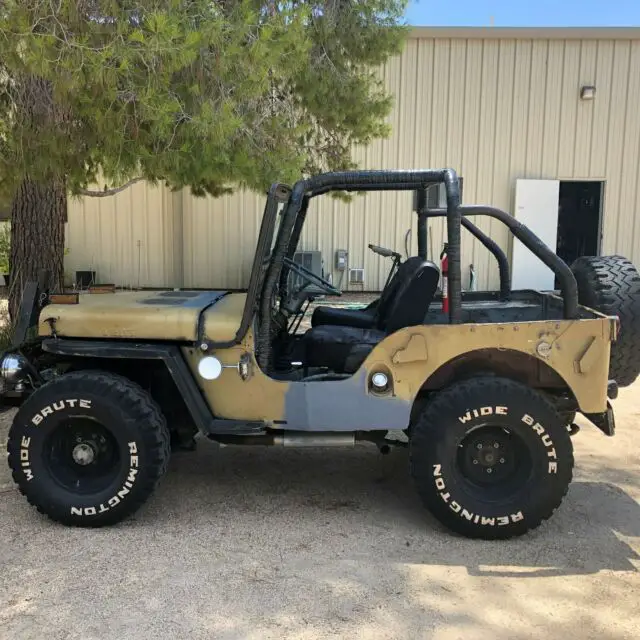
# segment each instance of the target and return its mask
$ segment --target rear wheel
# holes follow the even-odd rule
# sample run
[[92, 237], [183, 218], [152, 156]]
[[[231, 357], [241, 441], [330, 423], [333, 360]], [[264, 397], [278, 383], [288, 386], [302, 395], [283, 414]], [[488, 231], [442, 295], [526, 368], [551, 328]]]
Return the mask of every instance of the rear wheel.
[[601, 257], [581, 257], [572, 264], [571, 268], [577, 281], [580, 304], [591, 308], [607, 315], [617, 315], [620, 320], [620, 330], [617, 340], [611, 346], [609, 377], [617, 382], [619, 386], [627, 386], [632, 384], [640, 373], [640, 276], [633, 263], [621, 256], [605, 256]]
[[164, 417], [151, 397], [131, 381], [113, 374], [100, 372], [75, 372], [60, 377], [37, 390], [21, 407], [10, 429], [8, 441], [9, 464], [15, 481], [30, 503], [54, 520], [74, 526], [102, 526], [116, 523], [136, 511], [150, 495], [166, 469], [170, 452], [169, 435]]
[[572, 477], [573, 460], [572, 445], [567, 428], [551, 404], [540, 394], [523, 385], [507, 379], [488, 377], [471, 379], [458, 383], [439, 393], [423, 409], [412, 428], [410, 448], [412, 474], [424, 504], [445, 526], [467, 537], [491, 539], [506, 538], [523, 534], [551, 516], [565, 495]]

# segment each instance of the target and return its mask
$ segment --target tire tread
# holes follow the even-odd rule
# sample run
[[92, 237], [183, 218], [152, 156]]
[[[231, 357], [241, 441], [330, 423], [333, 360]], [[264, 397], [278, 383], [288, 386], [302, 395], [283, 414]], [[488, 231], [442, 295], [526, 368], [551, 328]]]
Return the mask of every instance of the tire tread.
[[597, 257], [580, 257], [572, 264], [571, 268], [577, 280], [580, 303], [607, 315], [616, 315], [620, 318], [621, 328], [618, 340], [611, 345], [610, 368], [610, 378], [615, 379], [620, 387], [632, 385], [640, 373], [640, 275], [632, 262], [622, 256], [614, 255]]
[[[453, 405], [468, 410], [468, 394], [479, 392], [482, 396], [495, 389], [496, 383], [501, 385], [506, 396], [516, 393], [529, 398], [530, 402], [543, 404], [546, 410], [557, 414], [555, 407], [544, 395], [518, 382], [509, 379], [490, 377], [477, 377], [460, 382], [434, 394], [434, 398], [429, 401], [412, 427], [411, 433], [410, 460], [411, 471], [420, 497], [424, 505], [442, 521], [453, 529], [459, 531], [469, 525], [463, 535], [484, 539], [505, 539], [523, 534], [538, 527], [544, 521], [549, 519], [558, 508], [566, 495], [571, 481], [574, 461], [572, 444], [567, 431], [563, 429], [558, 432], [565, 438], [563, 453], [569, 452], [568, 476], [564, 488], [555, 501], [548, 504], [533, 517], [521, 522], [522, 526], [517, 529], [509, 527], [499, 528], [475, 528], [469, 523], [464, 522], [447, 509], [442, 509], [442, 501], [436, 498], [431, 486], [433, 480], [430, 469], [419, 462], [417, 452], [430, 450], [433, 443], [448, 426], [438, 418]], [[554, 438], [558, 437], [554, 432]]]
[[[139, 509], [153, 491], [161, 478], [167, 471], [170, 455], [170, 435], [165, 418], [156, 402], [137, 384], [121, 375], [99, 371], [80, 371], [68, 373], [45, 384], [36, 391], [31, 398], [58, 385], [71, 385], [86, 391], [95, 391], [99, 389], [102, 397], [113, 397], [119, 406], [128, 406], [143, 431], [143, 436], [152, 443], [148, 453], [153, 472], [147, 475], [135, 499], [127, 500], [117, 512], [108, 512], [99, 520], [70, 518], [47, 510], [24, 488], [19, 464], [14, 463], [11, 446], [13, 425], [10, 429], [7, 444], [8, 459], [14, 481], [29, 503], [41, 513], [53, 520], [64, 524], [80, 527], [102, 527], [124, 519]], [[18, 411], [13, 423], [19, 422], [29, 402]]]

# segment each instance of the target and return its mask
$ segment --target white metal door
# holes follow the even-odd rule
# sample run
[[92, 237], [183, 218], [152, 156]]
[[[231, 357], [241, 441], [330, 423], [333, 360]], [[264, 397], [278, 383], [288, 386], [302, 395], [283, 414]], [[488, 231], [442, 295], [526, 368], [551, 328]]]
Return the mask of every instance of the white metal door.
[[[544, 242], [552, 251], [556, 252], [557, 238], [559, 195], [559, 180], [549, 180], [517, 179], [516, 183], [515, 216], [517, 220], [524, 224]], [[524, 289], [547, 290], [553, 290], [555, 277], [549, 266], [548, 267], [518, 240], [514, 238], [512, 265], [512, 290]]]

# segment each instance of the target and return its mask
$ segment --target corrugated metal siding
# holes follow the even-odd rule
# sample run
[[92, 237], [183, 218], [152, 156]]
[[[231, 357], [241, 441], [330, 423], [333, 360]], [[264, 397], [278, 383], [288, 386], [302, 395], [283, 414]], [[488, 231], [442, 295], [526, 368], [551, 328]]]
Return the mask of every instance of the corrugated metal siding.
[[243, 288], [248, 282], [264, 204], [266, 198], [252, 193], [240, 192], [221, 198], [194, 198], [186, 189], [182, 195], [184, 275], [184, 287], [216, 287]]
[[[476, 30], [473, 37], [427, 37], [409, 39], [403, 55], [390, 61], [382, 71], [385, 83], [396, 96], [396, 107], [391, 115], [392, 137], [356, 151], [356, 156], [366, 168], [454, 167], [464, 179], [464, 202], [488, 203], [511, 211], [516, 178], [606, 179], [603, 231], [603, 253], [621, 252], [640, 264], [640, 224], [635, 223], [640, 197], [637, 187], [640, 176], [640, 40], [553, 38], [482, 37]], [[116, 204], [86, 202], [70, 219], [70, 262], [76, 265], [77, 243], [84, 261], [91, 258], [115, 280], [136, 282], [136, 237], [143, 236], [142, 282], [173, 284], [172, 279], [194, 287], [245, 287], [265, 198], [245, 193], [219, 199], [197, 199], [184, 192], [174, 208], [175, 199], [156, 193], [156, 206], [169, 207], [161, 216], [155, 206], [149, 207], [150, 192], [140, 185], [132, 193], [115, 196], [126, 213], [115, 216]], [[411, 226], [411, 252], [416, 252], [415, 217], [411, 212], [411, 194], [381, 193], [357, 197], [348, 205], [325, 196], [313, 201], [300, 249], [323, 251], [326, 269], [333, 266], [335, 249], [348, 249], [350, 266], [365, 268], [365, 289], [381, 289], [389, 264], [366, 249], [369, 242], [404, 251], [405, 235]], [[465, 287], [469, 263], [476, 266], [479, 288], [498, 286], [497, 269], [483, 247], [463, 234], [463, 263]], [[480, 226], [510, 251], [510, 236], [499, 222], [480, 219]], [[431, 257], [437, 260], [443, 240], [443, 221], [431, 222]], [[103, 233], [89, 232], [86, 220], [92, 208], [98, 207]], [[580, 101], [579, 90], [584, 83], [597, 85], [595, 101]], [[167, 240], [181, 215], [184, 221], [182, 237]], [[166, 229], [143, 232], [145, 224], [162, 223]], [[135, 208], [144, 215], [123, 223]], [[169, 256], [160, 256], [160, 247], [168, 247]], [[340, 282], [340, 272], [333, 271], [334, 282]], [[184, 257], [183, 276], [179, 256], [180, 250]]]
[[163, 186], [154, 187], [143, 183], [139, 183], [114, 196], [101, 198], [74, 198], [69, 200], [66, 242], [69, 252], [65, 259], [66, 278], [72, 282], [76, 270], [94, 270], [98, 281], [104, 283], [112, 282], [122, 286], [147, 287], [175, 286], [174, 249], [174, 211], [172, 193]]

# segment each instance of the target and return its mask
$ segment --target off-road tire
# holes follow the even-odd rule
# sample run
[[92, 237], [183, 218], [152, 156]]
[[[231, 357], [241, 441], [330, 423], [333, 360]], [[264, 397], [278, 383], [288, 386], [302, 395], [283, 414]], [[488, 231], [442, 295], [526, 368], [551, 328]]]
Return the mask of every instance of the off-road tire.
[[607, 315], [617, 315], [620, 320], [620, 330], [617, 341], [611, 344], [609, 379], [613, 379], [622, 387], [631, 385], [640, 373], [640, 276], [634, 265], [625, 258], [617, 255], [600, 257], [581, 257], [572, 264], [571, 268], [577, 281], [579, 302], [584, 305]]
[[[42, 513], [63, 524], [84, 527], [97, 527], [115, 524], [135, 512], [149, 497], [166, 470], [170, 454], [170, 438], [165, 419], [155, 401], [137, 385], [124, 377], [99, 371], [84, 371], [66, 374], [44, 385], [25, 401], [17, 413], [9, 432], [7, 447], [13, 478], [28, 501]], [[110, 455], [99, 468], [103, 475], [96, 479], [90, 475], [80, 476], [84, 487], [80, 491], [80, 479], [74, 484], [74, 473], [81, 471], [75, 466], [75, 450], [57, 443], [76, 442], [73, 429], [81, 427], [83, 433], [96, 431], [106, 444], [97, 443]], [[84, 475], [96, 472], [84, 459]], [[100, 461], [97, 447], [94, 462]]]
[[[487, 539], [504, 539], [523, 534], [537, 527], [555, 511], [566, 494], [572, 478], [573, 450], [568, 430], [550, 402], [538, 392], [512, 380], [496, 377], [479, 377], [459, 382], [435, 394], [417, 417], [412, 427], [410, 442], [410, 458], [411, 472], [424, 505], [446, 527], [467, 537]], [[465, 475], [463, 468], [468, 460], [465, 444], [471, 438], [483, 438], [486, 431], [496, 433], [515, 444], [522, 455], [507, 459], [501, 457], [496, 463], [506, 462], [508, 466], [498, 467], [492, 478], [498, 480], [501, 472], [503, 479], [491, 488], [476, 484]], [[474, 463], [465, 467], [477, 474], [489, 468]], [[493, 435], [488, 437], [488, 447], [494, 446]], [[505, 476], [503, 472], [511, 470], [514, 476]]]

